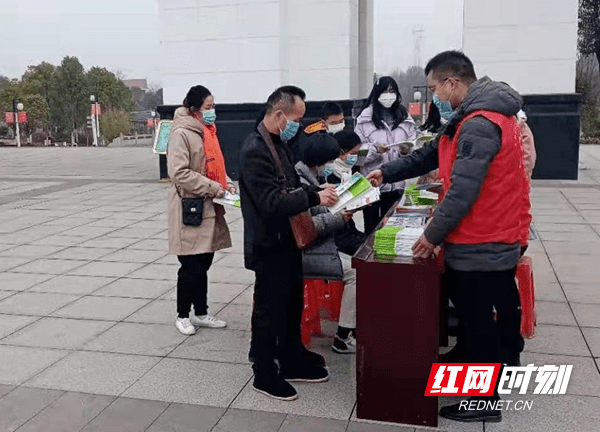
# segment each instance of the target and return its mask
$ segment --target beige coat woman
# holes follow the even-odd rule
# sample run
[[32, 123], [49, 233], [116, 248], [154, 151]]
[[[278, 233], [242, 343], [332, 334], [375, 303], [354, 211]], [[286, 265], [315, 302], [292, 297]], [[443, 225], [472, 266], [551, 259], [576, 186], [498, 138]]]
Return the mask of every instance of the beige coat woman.
[[[171, 253], [178, 255], [193, 255], [205, 253], [211, 253], [231, 246], [231, 240], [229, 230], [224, 216], [225, 210], [222, 205], [213, 203], [212, 199], [221, 189], [221, 184], [206, 177], [206, 159], [203, 140], [203, 125], [197, 120], [189, 115], [189, 110], [183, 106], [176, 110], [168, 143], [167, 151], [168, 171], [172, 184], [169, 194], [169, 249]], [[181, 199], [179, 194], [183, 197], [204, 198], [203, 217], [201, 225], [197, 226], [187, 226], [182, 224], [182, 216]], [[227, 177], [228, 189], [233, 186], [232, 180]]]

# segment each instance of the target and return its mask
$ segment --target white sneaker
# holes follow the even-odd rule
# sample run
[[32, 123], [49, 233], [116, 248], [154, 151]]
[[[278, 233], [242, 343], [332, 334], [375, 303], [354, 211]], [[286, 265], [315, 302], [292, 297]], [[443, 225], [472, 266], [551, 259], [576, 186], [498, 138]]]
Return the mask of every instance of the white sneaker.
[[198, 327], [221, 328], [226, 327], [226, 322], [218, 319], [211, 315], [207, 314], [208, 315], [201, 316], [191, 315], [190, 321], [193, 326]]
[[189, 318], [177, 318], [176, 323], [175, 322], [176, 327], [182, 334], [187, 335], [192, 335], [196, 333], [196, 329], [195, 328], [192, 324]]

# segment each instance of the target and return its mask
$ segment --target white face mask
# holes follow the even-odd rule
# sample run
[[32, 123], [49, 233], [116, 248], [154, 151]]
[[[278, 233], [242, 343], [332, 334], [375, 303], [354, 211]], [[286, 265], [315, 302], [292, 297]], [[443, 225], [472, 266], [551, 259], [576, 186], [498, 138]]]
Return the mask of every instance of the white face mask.
[[389, 108], [394, 104], [397, 99], [397, 95], [394, 93], [383, 93], [379, 96], [378, 100], [385, 108]]
[[343, 120], [343, 122], [333, 125], [328, 125], [328, 130], [327, 128], [328, 133], [333, 134], [334, 134], [341, 131], [345, 128], [345, 123]]

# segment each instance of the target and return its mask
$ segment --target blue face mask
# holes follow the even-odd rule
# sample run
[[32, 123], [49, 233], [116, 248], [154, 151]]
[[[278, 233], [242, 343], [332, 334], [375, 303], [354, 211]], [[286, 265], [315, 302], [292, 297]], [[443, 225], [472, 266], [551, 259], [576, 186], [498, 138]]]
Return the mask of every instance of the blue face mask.
[[358, 156], [356, 155], [348, 155], [347, 159], [346, 160], [346, 164], [350, 166], [354, 166], [356, 163], [358, 159]]
[[206, 125], [210, 125], [215, 122], [216, 118], [216, 114], [214, 109], [210, 109], [212, 110], [208, 110], [202, 111], [203, 121]]
[[295, 136], [298, 131], [300, 125], [299, 122], [291, 121], [286, 118], [287, 122], [284, 130], [280, 132], [280, 136], [281, 140], [286, 141], [290, 140], [291, 139]]
[[322, 171], [323, 176], [326, 178], [333, 173], [333, 168], [329, 165], [327, 165]]
[[434, 94], [433, 98], [433, 102], [436, 106], [438, 108], [441, 117], [447, 120], [452, 116], [453, 112], [452, 106], [451, 105], [448, 101], [444, 101], [440, 100], [437, 94]]

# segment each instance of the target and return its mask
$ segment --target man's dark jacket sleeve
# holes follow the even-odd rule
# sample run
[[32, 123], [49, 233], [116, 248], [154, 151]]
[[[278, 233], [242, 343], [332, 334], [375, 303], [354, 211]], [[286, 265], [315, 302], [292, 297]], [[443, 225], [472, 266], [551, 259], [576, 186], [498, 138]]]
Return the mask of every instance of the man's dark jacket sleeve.
[[456, 159], [452, 171], [450, 187], [439, 206], [435, 212], [431, 222], [425, 230], [425, 239], [434, 244], [440, 244], [456, 227], [468, 213], [478, 198], [484, 181], [488, 173], [491, 162], [501, 148], [501, 133], [499, 128], [493, 123], [483, 117], [477, 116], [465, 122], [460, 133]]
[[[320, 204], [319, 196], [316, 192], [307, 188], [301, 188], [294, 192], [285, 195], [281, 193], [281, 186], [277, 180], [276, 170], [268, 149], [265, 144], [259, 142], [248, 146], [241, 152], [240, 159], [242, 175], [250, 197], [257, 207], [260, 207], [262, 216], [268, 219], [272, 218], [292, 216], [306, 210], [310, 207]], [[286, 157], [285, 153], [280, 153], [280, 157]], [[293, 172], [285, 175], [297, 175]], [[301, 186], [298, 180], [297, 185]]]

